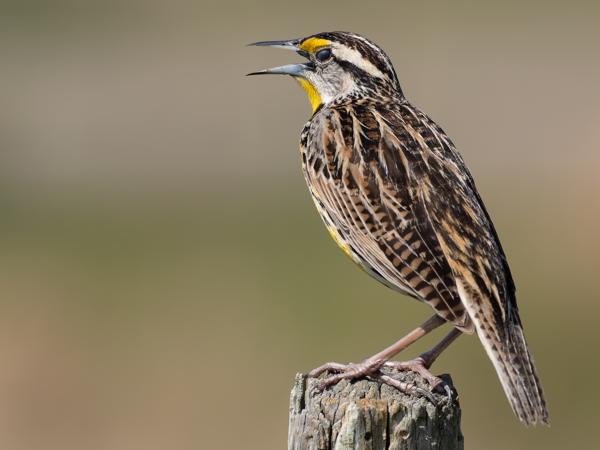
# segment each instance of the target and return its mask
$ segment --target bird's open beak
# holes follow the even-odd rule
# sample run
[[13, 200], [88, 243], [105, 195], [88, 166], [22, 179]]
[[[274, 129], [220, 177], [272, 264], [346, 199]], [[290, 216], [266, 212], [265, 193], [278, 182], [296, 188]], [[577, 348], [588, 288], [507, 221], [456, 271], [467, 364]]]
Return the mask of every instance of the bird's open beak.
[[[312, 63], [306, 63], [290, 64], [262, 70], [246, 74], [249, 76], [251, 75], [276, 74], [290, 75], [296, 77], [303, 77], [307, 70], [312, 70]], [[300, 41], [298, 38], [293, 40], [271, 41], [264, 41], [247, 44], [250, 46], [261, 46], [285, 49], [294, 51], [307, 59], [309, 54], [299, 47]]]

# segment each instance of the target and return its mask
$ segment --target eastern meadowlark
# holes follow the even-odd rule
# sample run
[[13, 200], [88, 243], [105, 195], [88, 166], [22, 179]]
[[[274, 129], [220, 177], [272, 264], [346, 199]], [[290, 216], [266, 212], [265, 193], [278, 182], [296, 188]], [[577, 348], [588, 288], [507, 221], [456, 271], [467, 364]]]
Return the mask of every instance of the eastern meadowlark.
[[[391, 346], [358, 364], [328, 363], [310, 372], [308, 376], [319, 377], [324, 371], [335, 373], [320, 382], [323, 388], [342, 380], [368, 376], [403, 389], [410, 389], [381, 369], [395, 368], [420, 372], [434, 388], [441, 381], [429, 372], [429, 368], [442, 351], [461, 334], [476, 332], [495, 368], [513, 411], [525, 424], [548, 423], [549, 419], [543, 392], [532, 357], [525, 339], [516, 301], [514, 282], [495, 228], [476, 188], [473, 178], [451, 140], [437, 124], [405, 98], [390, 59], [376, 44], [356, 34], [345, 32], [328, 32], [292, 40], [258, 42], [251, 45], [290, 49], [306, 58], [308, 62], [277, 67], [249, 74], [290, 74], [307, 92], [313, 111], [312, 117], [302, 130], [300, 144], [303, 172], [315, 205], [334, 240], [362, 269], [387, 286], [426, 303], [435, 310], [433, 317]], [[452, 323], [453, 330], [430, 351], [411, 361], [392, 363], [391, 358], [415, 341], [446, 322]]]

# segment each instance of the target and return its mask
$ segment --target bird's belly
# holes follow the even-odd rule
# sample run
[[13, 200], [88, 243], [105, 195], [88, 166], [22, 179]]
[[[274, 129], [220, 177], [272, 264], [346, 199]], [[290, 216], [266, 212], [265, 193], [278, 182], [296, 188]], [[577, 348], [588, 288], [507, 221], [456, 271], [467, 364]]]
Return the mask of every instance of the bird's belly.
[[333, 224], [332, 220], [325, 209], [321, 204], [320, 199], [311, 191], [312, 197], [316, 208], [324, 223], [331, 237], [338, 246], [358, 267], [377, 280], [389, 288], [418, 299], [410, 289], [406, 289], [387, 279], [383, 276], [366, 260], [356, 251], [353, 248]]
[[338, 246], [349, 258], [360, 266], [363, 267], [362, 261], [357, 253], [355, 252], [347, 241], [338, 230], [333, 223], [326, 211], [322, 206], [318, 197], [311, 192], [315, 206], [327, 229], [331, 237]]

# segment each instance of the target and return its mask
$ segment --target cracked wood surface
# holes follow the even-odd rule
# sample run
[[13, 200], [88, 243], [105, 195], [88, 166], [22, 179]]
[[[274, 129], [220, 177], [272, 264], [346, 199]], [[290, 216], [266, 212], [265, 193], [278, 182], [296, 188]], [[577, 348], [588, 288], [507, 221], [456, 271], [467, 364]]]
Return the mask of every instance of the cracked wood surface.
[[[460, 427], [461, 412], [456, 393], [453, 388], [452, 400], [441, 394], [434, 394], [435, 404], [426, 398], [407, 395], [389, 386], [376, 381], [360, 380], [351, 383], [345, 380], [322, 392], [315, 391], [316, 380], [307, 378], [302, 374], [297, 374], [291, 394], [289, 423], [288, 450], [434, 450], [463, 450], [464, 442]], [[413, 383], [422, 388], [427, 388], [426, 382], [414, 373], [393, 372], [393, 377], [401, 381]], [[452, 381], [448, 375], [440, 376], [452, 386]]]

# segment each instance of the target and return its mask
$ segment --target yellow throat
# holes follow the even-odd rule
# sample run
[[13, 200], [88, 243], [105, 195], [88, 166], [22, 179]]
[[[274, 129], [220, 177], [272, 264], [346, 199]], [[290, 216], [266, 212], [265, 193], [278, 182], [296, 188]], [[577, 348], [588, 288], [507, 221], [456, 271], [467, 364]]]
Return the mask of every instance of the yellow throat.
[[[322, 103], [322, 99], [319, 93], [312, 83], [303, 78], [297, 78], [298, 82], [306, 92], [310, 101], [313, 113], [315, 112]], [[313, 53], [317, 51], [321, 48], [330, 45], [331, 41], [319, 38], [309, 38], [300, 45], [300, 49], [301, 49], [309, 53]]]
[[319, 93], [314, 86], [314, 85], [307, 80], [303, 78], [296, 78], [296, 79], [304, 90], [305, 90], [307, 94], [312, 108], [312, 112], [314, 113], [322, 103], [322, 99]]

